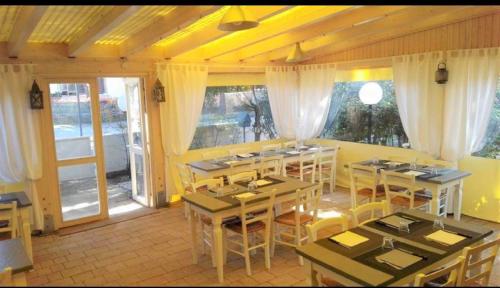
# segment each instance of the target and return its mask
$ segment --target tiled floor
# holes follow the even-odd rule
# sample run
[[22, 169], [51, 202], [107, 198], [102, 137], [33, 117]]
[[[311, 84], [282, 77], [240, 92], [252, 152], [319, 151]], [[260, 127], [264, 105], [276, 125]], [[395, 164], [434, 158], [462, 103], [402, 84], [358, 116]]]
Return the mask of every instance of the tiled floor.
[[[168, 208], [160, 209], [160, 213], [83, 232], [65, 236], [50, 235], [43, 237], [33, 237], [34, 259], [34, 271], [28, 273], [28, 285], [87, 285], [91, 286], [102, 285], [130, 285], [153, 286], [165, 285], [172, 286], [209, 285], [218, 286], [215, 268], [211, 267], [210, 255], [201, 256], [198, 265], [192, 264], [190, 245], [190, 235], [187, 220], [183, 217], [183, 203], [177, 203]], [[272, 259], [270, 272], [265, 269], [262, 250], [258, 252], [251, 261], [253, 275], [247, 277], [243, 258], [233, 254], [228, 254], [228, 262], [224, 269], [226, 286], [280, 286], [305, 285], [305, 274], [292, 248], [277, 246], [275, 255]], [[333, 196], [327, 195], [322, 203], [323, 212], [334, 209], [341, 212], [349, 209], [349, 196], [347, 192], [337, 191]], [[493, 228], [496, 234], [500, 232], [500, 225], [464, 216], [464, 221]], [[491, 278], [490, 285], [500, 285], [500, 255], [495, 270]]]

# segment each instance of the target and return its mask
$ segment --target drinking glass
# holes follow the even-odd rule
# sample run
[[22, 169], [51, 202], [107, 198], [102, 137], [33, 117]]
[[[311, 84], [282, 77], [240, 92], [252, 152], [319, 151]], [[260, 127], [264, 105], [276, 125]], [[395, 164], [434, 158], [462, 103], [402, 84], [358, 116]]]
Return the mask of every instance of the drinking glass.
[[255, 190], [257, 186], [255, 181], [251, 181], [250, 183], [249, 181], [248, 188], [247, 186], [248, 191], [253, 191]]
[[384, 236], [383, 238], [382, 249], [394, 249], [394, 243], [393, 238], [388, 236]]
[[416, 162], [415, 161], [411, 161], [410, 164], [410, 169], [416, 169], [417, 167]]
[[410, 233], [409, 222], [405, 220], [400, 220], [399, 223], [399, 229], [397, 229], [401, 232], [403, 232]]
[[433, 228], [438, 230], [443, 229], [444, 229], [444, 224], [442, 219], [440, 218], [436, 218], [435, 220], [434, 218], [433, 224]]
[[431, 174], [433, 175], [437, 175], [438, 173], [437, 172], [437, 168], [436, 167], [432, 167], [431, 170]]
[[378, 157], [373, 157], [372, 160], [373, 165], [374, 164], [378, 164], [379, 162], [379, 161]]

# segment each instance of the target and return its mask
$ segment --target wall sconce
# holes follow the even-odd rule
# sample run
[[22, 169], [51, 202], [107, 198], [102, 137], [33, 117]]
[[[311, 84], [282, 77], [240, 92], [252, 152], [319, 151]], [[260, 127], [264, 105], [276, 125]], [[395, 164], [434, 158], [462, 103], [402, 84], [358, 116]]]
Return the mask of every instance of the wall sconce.
[[[439, 84], [444, 84], [447, 82], [448, 78], [448, 71], [446, 68], [446, 63], [442, 62], [438, 64], [438, 68], [435, 74], [435, 81]], [[441, 65], [443, 66], [445, 67], [441, 67]]]
[[165, 102], [165, 94], [164, 87], [160, 81], [161, 80], [157, 79], [154, 85], [153, 90], [153, 100], [154, 100], [159, 103], [160, 102]]
[[31, 109], [43, 109], [43, 93], [36, 82], [36, 80], [35, 79], [32, 85], [32, 89], [29, 91], [30, 103]]

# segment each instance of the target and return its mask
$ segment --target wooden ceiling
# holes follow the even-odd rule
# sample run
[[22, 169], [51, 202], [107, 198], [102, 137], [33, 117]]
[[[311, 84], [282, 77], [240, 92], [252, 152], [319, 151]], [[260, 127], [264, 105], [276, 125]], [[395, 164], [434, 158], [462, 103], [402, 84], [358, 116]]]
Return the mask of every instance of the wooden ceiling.
[[12, 58], [22, 58], [37, 49], [53, 50], [61, 56], [73, 58], [136, 58], [165, 59], [177, 62], [246, 63], [253, 64], [282, 64], [294, 44], [298, 42], [308, 57], [317, 57], [408, 34], [488, 14], [500, 13], [500, 6], [246, 6], [261, 22], [257, 28], [236, 32], [218, 31], [217, 26], [228, 6], [0, 6], [0, 48], [0, 52]]

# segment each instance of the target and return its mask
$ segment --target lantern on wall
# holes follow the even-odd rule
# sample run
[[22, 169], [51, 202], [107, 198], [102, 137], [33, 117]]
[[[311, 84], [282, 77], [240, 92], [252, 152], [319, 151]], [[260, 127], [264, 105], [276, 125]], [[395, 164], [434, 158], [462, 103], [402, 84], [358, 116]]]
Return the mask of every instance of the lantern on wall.
[[443, 62], [442, 62], [438, 64], [438, 68], [435, 74], [435, 81], [439, 84], [444, 84], [447, 82], [448, 78], [448, 71], [446, 68], [446, 64]]
[[32, 85], [32, 89], [29, 91], [30, 103], [31, 109], [43, 109], [43, 93], [36, 82], [36, 80], [35, 79]]
[[165, 102], [165, 94], [164, 87], [159, 79], [157, 79], [154, 85], [153, 90], [153, 98], [156, 102], [160, 103], [161, 102]]

